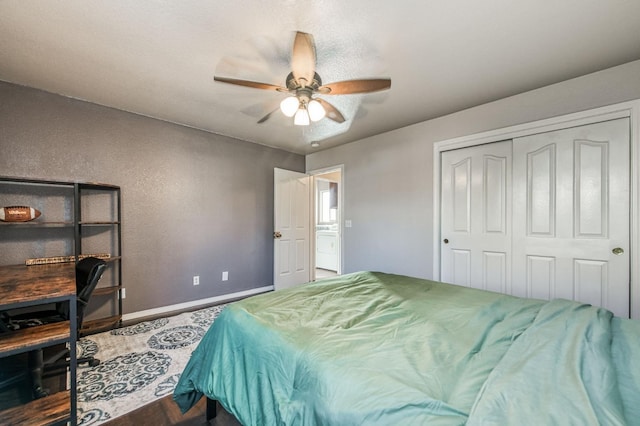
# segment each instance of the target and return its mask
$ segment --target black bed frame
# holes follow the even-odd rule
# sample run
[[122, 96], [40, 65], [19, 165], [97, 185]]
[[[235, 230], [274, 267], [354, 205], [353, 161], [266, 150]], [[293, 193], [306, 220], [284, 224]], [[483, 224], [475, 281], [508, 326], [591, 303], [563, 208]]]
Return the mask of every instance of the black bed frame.
[[209, 421], [213, 419], [217, 416], [217, 401], [209, 398], [207, 396], [206, 405], [206, 420]]

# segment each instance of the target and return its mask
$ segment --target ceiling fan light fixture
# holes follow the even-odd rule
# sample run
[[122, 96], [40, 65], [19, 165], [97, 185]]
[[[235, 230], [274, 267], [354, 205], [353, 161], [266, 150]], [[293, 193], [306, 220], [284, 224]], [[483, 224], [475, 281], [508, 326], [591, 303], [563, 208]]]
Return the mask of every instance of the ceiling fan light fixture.
[[297, 97], [293, 96], [289, 96], [283, 100], [280, 104], [280, 108], [283, 114], [288, 117], [293, 117], [299, 109], [300, 105], [300, 102]]
[[[322, 97], [313, 100], [313, 95], [332, 95], [365, 94], [389, 89], [392, 81], [388, 78], [379, 78], [346, 80], [323, 84], [321, 77], [316, 71], [316, 47], [312, 34], [297, 31], [294, 40], [290, 63], [291, 69], [285, 80], [285, 86], [218, 76], [214, 76], [214, 81], [247, 87], [290, 94], [280, 102], [280, 108], [283, 114], [288, 117], [294, 117], [295, 125], [309, 125], [311, 120], [318, 121], [325, 117], [337, 123], [343, 123], [346, 119], [338, 109]], [[279, 108], [275, 108], [258, 121], [259, 124], [264, 122]]]
[[310, 119], [315, 122], [320, 120], [326, 116], [326, 112], [321, 103], [316, 100], [311, 100], [308, 105], [307, 108]]
[[309, 115], [306, 109], [302, 108], [299, 108], [295, 114], [294, 121], [294, 125], [306, 126], [310, 124]]

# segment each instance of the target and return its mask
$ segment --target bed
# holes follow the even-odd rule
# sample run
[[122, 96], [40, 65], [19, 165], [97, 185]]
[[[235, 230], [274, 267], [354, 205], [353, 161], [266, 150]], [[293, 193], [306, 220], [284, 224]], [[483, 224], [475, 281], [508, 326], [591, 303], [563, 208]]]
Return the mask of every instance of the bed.
[[219, 403], [244, 425], [472, 425], [539, 424], [620, 425], [640, 423], [640, 322], [615, 317], [607, 310], [565, 300], [546, 301], [527, 299], [404, 276], [370, 272], [360, 272], [245, 299], [227, 306], [213, 324], [192, 355], [177, 384], [173, 398], [184, 413], [203, 396]]

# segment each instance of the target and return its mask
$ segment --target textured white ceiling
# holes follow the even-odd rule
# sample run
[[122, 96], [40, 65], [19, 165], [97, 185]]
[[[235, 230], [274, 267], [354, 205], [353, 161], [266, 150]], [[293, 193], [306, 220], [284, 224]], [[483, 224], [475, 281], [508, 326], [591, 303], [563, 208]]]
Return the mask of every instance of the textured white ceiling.
[[[0, 79], [80, 99], [302, 154], [338, 145], [640, 58], [640, 0], [453, 0], [427, 1], [339, 0], [155, 0], [135, 1], [113, 0], [1, 0], [0, 5]], [[213, 82], [213, 74], [282, 85], [289, 70], [291, 44], [296, 30], [313, 34], [317, 48], [317, 71], [325, 83], [347, 79], [389, 77], [392, 82], [391, 90], [367, 95], [326, 96], [348, 119], [340, 125], [327, 119], [301, 128], [278, 112], [262, 125], [255, 122], [278, 105], [284, 94]], [[320, 148], [310, 148], [310, 141], [320, 141]]]

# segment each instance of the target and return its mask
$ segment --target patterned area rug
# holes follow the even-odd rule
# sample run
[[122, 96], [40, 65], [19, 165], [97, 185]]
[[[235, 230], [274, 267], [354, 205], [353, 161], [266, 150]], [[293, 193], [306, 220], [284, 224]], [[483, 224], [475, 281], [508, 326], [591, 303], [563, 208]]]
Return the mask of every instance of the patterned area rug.
[[78, 425], [98, 425], [127, 413], [173, 392], [174, 387], [191, 354], [214, 320], [226, 304], [200, 310], [146, 322], [82, 338], [78, 343], [78, 356], [86, 356], [93, 355], [102, 362], [96, 367], [80, 366], [77, 371], [78, 403]]

